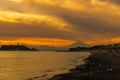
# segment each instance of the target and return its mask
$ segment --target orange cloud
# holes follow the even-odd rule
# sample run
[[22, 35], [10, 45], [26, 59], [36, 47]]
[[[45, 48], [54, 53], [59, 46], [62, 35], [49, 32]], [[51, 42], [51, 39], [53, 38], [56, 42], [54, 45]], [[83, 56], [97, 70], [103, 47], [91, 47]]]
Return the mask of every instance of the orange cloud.
[[84, 42], [89, 45], [94, 45], [99, 44], [97, 45], [103, 44], [107, 44], [120, 43], [120, 38], [114, 38], [110, 39], [98, 39], [88, 40]]
[[20, 0], [8, 0], [11, 1], [19, 3], [22, 1]]
[[49, 27], [53, 27], [54, 28], [63, 30], [70, 31], [70, 27], [69, 29], [70, 26], [66, 26], [70, 24], [68, 24], [61, 19], [50, 16], [44, 15], [38, 14], [40, 15], [35, 14], [37, 15], [34, 14], [22, 13], [11, 11], [7, 11], [3, 10], [1, 11], [0, 12], [0, 21], [2, 21], [15, 23], [19, 22], [18, 23], [20, 22], [28, 24], [35, 24], [33, 23], [38, 24], [42, 22], [43, 22], [49, 26]]

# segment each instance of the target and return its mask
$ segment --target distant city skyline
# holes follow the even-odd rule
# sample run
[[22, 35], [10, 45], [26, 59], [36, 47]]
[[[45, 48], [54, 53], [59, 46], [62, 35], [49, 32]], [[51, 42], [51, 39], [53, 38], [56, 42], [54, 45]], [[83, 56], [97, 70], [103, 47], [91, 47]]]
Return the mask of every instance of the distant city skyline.
[[38, 46], [42, 45], [49, 46], [53, 46], [60, 47], [70, 45], [76, 42], [76, 41], [80, 41], [80, 42], [88, 45], [103, 44], [112, 43], [116, 43], [120, 42], [120, 36], [119, 38], [120, 32], [120, 5], [120, 1], [118, 0], [0, 0], [0, 45], [7, 44], [18, 44], [16, 43], [34, 46]]

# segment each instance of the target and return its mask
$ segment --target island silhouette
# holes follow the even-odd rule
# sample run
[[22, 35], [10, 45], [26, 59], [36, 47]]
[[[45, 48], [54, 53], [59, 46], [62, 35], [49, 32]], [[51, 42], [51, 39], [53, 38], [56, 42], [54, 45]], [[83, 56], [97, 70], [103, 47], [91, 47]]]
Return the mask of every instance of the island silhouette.
[[35, 48], [30, 48], [24, 45], [20, 45], [18, 44], [16, 45], [1, 45], [0, 50], [3, 51], [39, 51]]

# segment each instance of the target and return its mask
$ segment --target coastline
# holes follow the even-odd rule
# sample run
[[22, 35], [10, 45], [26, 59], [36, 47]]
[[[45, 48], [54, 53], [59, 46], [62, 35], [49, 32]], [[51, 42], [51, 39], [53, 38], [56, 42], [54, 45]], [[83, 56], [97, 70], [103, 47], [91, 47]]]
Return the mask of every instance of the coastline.
[[[120, 60], [119, 62], [120, 58], [120, 55], [118, 56], [116, 56], [116, 54], [120, 54], [120, 53], [120, 52], [114, 52], [110, 51], [109, 53], [109, 51], [105, 52], [99, 51], [100, 52], [95, 52], [86, 59], [85, 60], [85, 64], [78, 66], [76, 66], [76, 68], [70, 70], [70, 72], [65, 74], [56, 75], [49, 79], [47, 80], [120, 80], [120, 62], [119, 64]], [[87, 69], [88, 65], [91, 67], [88, 70], [88, 67]], [[92, 64], [90, 65], [89, 64], [90, 62]]]
[[88, 73], [85, 69], [85, 65], [80, 65], [82, 66], [76, 66], [76, 68], [69, 70], [71, 72], [64, 74], [56, 75], [53, 77], [47, 80], [79, 80], [85, 78], [83, 77], [87, 77]]

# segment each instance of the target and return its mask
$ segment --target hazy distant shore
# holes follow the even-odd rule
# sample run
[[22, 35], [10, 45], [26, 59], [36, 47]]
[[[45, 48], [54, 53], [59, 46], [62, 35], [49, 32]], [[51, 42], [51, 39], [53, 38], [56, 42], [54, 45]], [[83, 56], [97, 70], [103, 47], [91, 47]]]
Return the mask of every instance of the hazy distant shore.
[[120, 80], [120, 75], [119, 77], [120, 73], [120, 51], [113, 51], [115, 52], [111, 51], [96, 51], [92, 52], [92, 56], [91, 54], [86, 60], [85, 58], [85, 63], [86, 64], [82, 65], [75, 67], [77, 68], [71, 69], [69, 73], [57, 75], [47, 80]]

